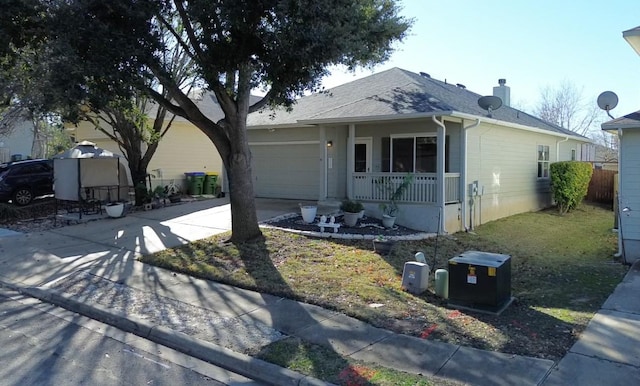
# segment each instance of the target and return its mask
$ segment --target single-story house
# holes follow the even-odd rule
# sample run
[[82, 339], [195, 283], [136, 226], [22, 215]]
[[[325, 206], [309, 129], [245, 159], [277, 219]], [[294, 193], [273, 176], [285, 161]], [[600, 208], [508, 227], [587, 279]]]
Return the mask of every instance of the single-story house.
[[503, 79], [493, 90], [502, 101], [503, 106], [484, 109], [478, 104], [480, 95], [470, 91], [462, 84], [453, 84], [437, 80], [425, 73], [417, 74], [396, 67], [298, 100], [291, 111], [263, 111], [250, 114], [248, 124], [256, 196], [302, 200], [339, 201], [346, 197], [362, 201], [369, 215], [381, 216], [379, 205], [390, 197], [380, 185], [381, 179], [397, 186], [411, 173], [413, 182], [402, 199], [396, 223], [420, 230], [454, 232], [518, 213], [537, 210], [552, 205], [548, 165], [552, 162], [570, 160], [592, 161], [593, 149], [589, 139], [510, 107], [510, 90]]
[[[594, 152], [589, 139], [510, 107], [510, 90], [502, 80], [493, 93], [502, 99], [503, 107], [485, 110], [477, 103], [481, 95], [469, 91], [462, 85], [439, 81], [424, 73], [418, 74], [395, 68], [324, 91], [300, 98], [290, 111], [267, 109], [250, 114], [248, 118], [248, 136], [253, 158], [252, 165], [256, 197], [339, 203], [345, 197], [362, 201], [369, 216], [381, 216], [380, 205], [388, 200], [389, 192], [385, 186], [398, 186], [410, 173], [413, 177], [411, 187], [401, 199], [397, 223], [420, 230], [454, 232], [518, 213], [540, 209], [551, 205], [549, 166], [551, 162], [566, 160], [592, 161]], [[178, 116], [152, 159], [149, 171], [162, 169], [162, 177], [156, 183], [183, 179], [185, 171], [210, 171], [223, 173], [222, 162], [209, 139], [185, 119]], [[104, 148], [120, 154], [118, 147], [90, 124], [83, 122], [74, 129], [77, 140], [89, 140]], [[197, 103], [210, 118], [218, 121], [223, 114], [211, 93], [205, 93]]]
[[[626, 262], [631, 263], [640, 259], [640, 150], [640, 110], [601, 124], [602, 129], [618, 135], [619, 198], [618, 196], [620, 214], [618, 228], [619, 251]], [[640, 26], [623, 32], [623, 36], [640, 56]]]

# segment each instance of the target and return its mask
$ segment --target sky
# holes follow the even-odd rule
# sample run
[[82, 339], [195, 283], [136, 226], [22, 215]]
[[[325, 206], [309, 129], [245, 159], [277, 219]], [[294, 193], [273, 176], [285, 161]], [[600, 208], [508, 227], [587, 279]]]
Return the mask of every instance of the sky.
[[[604, 91], [613, 91], [618, 95], [619, 104], [611, 113], [616, 118], [640, 109], [640, 57], [622, 37], [622, 32], [640, 25], [640, 0], [442, 0], [400, 0], [401, 14], [414, 19], [414, 24], [407, 37], [395, 46], [396, 50], [389, 61], [375, 67], [373, 71], [366, 70], [350, 73], [339, 68], [332, 69], [332, 75], [324, 80], [323, 87], [330, 88], [395, 66], [414, 72], [426, 72], [433, 78], [455, 84], [462, 83], [471, 91], [484, 95], [490, 95], [501, 77], [511, 89], [511, 105], [527, 111], [533, 111], [545, 87], [553, 88], [564, 82], [572, 83], [582, 94], [585, 103], [596, 103], [597, 96]], [[602, 120], [608, 120], [606, 113], [602, 112]]]

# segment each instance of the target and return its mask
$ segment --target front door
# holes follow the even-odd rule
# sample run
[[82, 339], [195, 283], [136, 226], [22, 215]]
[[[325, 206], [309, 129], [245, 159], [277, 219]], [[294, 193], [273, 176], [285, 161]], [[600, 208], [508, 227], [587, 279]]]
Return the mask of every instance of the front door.
[[372, 138], [368, 137], [369, 138], [355, 138], [354, 145], [354, 172], [359, 173], [367, 173], [371, 172], [372, 154]]

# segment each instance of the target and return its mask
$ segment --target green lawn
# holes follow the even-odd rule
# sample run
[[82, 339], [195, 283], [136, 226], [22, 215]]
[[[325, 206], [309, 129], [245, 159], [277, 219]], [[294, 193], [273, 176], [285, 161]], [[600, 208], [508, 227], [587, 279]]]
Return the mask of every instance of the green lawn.
[[[377, 326], [410, 335], [485, 349], [557, 360], [566, 353], [591, 318], [626, 273], [626, 267], [611, 260], [616, 248], [616, 235], [612, 231], [613, 213], [596, 205], [584, 204], [572, 213], [560, 216], [553, 210], [522, 214], [489, 223], [477, 228], [474, 233], [462, 233], [439, 237], [434, 268], [446, 268], [448, 259], [468, 249], [512, 255], [512, 294], [518, 299], [500, 316], [455, 311], [446, 307], [444, 302], [429, 291], [417, 297], [401, 290], [401, 277], [403, 266], [418, 251], [423, 251], [432, 265], [437, 240], [398, 242], [390, 256], [380, 256], [372, 251], [372, 241], [358, 241], [315, 239], [275, 230], [264, 230], [265, 240], [257, 244], [231, 245], [222, 243], [229, 235], [221, 235], [153, 255], [142, 257], [142, 261], [200, 277], [315, 304], [353, 316]], [[304, 352], [308, 347], [298, 344], [280, 343]], [[369, 306], [373, 303], [383, 304], [376, 309]], [[263, 355], [268, 356], [268, 347]]]

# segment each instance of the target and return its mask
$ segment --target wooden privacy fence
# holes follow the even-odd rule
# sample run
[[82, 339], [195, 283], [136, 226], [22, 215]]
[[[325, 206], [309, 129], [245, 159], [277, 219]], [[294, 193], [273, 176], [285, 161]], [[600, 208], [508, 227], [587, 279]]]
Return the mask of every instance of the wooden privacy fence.
[[614, 170], [594, 169], [592, 177], [590, 182], [586, 199], [589, 201], [613, 204], [615, 196], [615, 190], [614, 177], [618, 172]]

